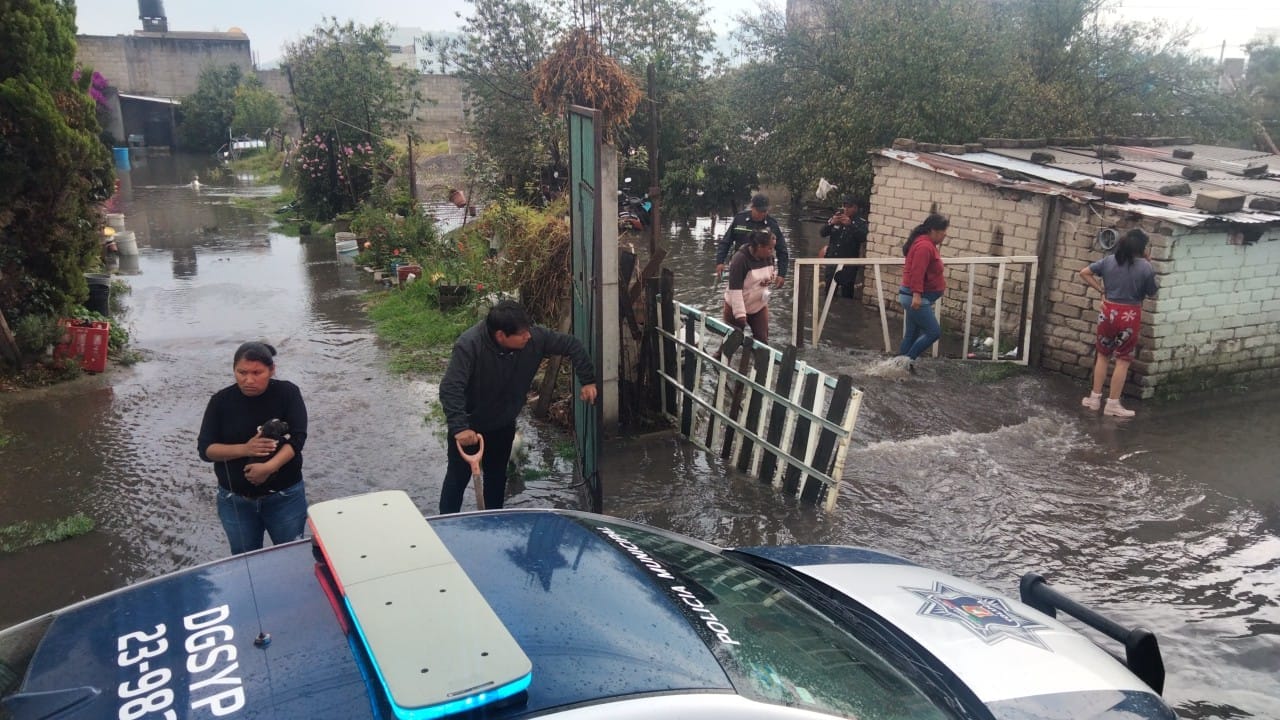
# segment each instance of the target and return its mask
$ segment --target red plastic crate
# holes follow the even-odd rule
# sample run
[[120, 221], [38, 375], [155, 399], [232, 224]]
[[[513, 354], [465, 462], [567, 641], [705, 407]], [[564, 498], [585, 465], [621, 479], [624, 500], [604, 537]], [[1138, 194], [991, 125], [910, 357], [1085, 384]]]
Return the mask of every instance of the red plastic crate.
[[81, 368], [87, 372], [100, 373], [106, 369], [109, 338], [110, 323], [98, 321], [81, 321], [65, 319], [59, 321], [64, 329], [63, 341], [55, 347], [54, 358], [75, 357], [80, 359]]

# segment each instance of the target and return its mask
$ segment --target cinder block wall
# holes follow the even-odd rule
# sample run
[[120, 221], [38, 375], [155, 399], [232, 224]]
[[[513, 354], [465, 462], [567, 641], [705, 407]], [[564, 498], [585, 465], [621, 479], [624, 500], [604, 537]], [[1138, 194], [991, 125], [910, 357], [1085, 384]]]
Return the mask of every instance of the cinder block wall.
[[[902, 257], [902, 246], [911, 230], [921, 223], [930, 212], [938, 212], [950, 218], [949, 234], [941, 249], [943, 257], [1003, 257], [1035, 254], [1042, 218], [1051, 199], [1043, 195], [997, 190], [885, 158], [874, 157], [875, 175], [870, 203], [871, 211], [867, 257]], [[972, 332], [975, 336], [993, 332], [998, 269], [994, 266], [975, 266]], [[1012, 265], [1006, 272], [1001, 307], [1001, 338], [1014, 339], [1023, 312], [1024, 272]], [[969, 282], [968, 266], [947, 265], [947, 292], [942, 301], [943, 318], [948, 328], [962, 328]], [[892, 313], [898, 314], [897, 292], [902, 279], [898, 268], [886, 268], [882, 287]], [[874, 302], [874, 289], [864, 296]]]
[[[1152, 258], [1162, 289], [1158, 299], [1145, 301], [1141, 344], [1126, 387], [1127, 394], [1149, 397], [1159, 388], [1170, 393], [1198, 391], [1226, 385], [1244, 385], [1280, 377], [1280, 229], [1271, 228], [1250, 242], [1243, 235], [1183, 227], [1098, 206], [1089, 207], [1051, 197], [992, 188], [877, 156], [872, 159], [876, 170], [871, 202], [868, 257], [899, 257], [906, 234], [934, 208], [951, 219], [949, 237], [942, 249], [943, 257], [1035, 255], [1044, 214], [1059, 201], [1061, 208], [1053, 254], [1040, 260], [1049, 263], [1042, 332], [1041, 366], [1085, 380], [1091, 376], [1097, 315], [1101, 298], [1077, 276], [1080, 269], [1105, 255], [1095, 242], [1099, 228], [1111, 227], [1121, 233], [1138, 226], [1151, 237]], [[954, 327], [961, 321], [967, 272], [960, 267], [948, 267], [948, 301], [943, 311]], [[985, 318], [988, 328], [995, 295], [995, 277], [990, 271], [977, 277], [975, 327]], [[1006, 276], [1005, 312], [1005, 333], [1012, 332], [1022, 298], [1021, 277]], [[888, 272], [883, 286], [891, 311], [897, 313], [898, 272]], [[874, 303], [873, 287], [863, 296]]]
[[1156, 305], [1156, 322], [1144, 326], [1144, 341], [1153, 341], [1139, 356], [1149, 379], [1148, 395], [1156, 384], [1168, 385], [1171, 391], [1193, 391], [1231, 385], [1243, 385], [1280, 378], [1280, 229], [1272, 229], [1248, 244], [1242, 235], [1223, 232], [1186, 232], [1173, 235], [1158, 266], [1167, 269]]

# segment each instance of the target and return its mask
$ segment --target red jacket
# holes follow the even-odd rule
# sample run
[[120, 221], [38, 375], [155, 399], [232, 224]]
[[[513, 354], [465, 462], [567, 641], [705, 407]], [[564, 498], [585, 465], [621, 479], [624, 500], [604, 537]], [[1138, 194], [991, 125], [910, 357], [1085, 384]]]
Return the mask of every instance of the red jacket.
[[913, 293], [936, 292], [943, 292], [946, 288], [944, 269], [939, 250], [927, 233], [922, 233], [915, 238], [906, 257], [902, 284]]

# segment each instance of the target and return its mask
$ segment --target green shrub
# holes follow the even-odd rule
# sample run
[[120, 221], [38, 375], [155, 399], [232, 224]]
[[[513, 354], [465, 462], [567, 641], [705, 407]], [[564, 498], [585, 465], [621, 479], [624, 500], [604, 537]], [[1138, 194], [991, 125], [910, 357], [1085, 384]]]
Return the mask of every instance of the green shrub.
[[12, 329], [16, 341], [21, 352], [27, 355], [35, 355], [44, 353], [49, 346], [56, 344], [63, 338], [63, 329], [58, 323], [58, 318], [51, 315], [24, 315], [16, 320]]

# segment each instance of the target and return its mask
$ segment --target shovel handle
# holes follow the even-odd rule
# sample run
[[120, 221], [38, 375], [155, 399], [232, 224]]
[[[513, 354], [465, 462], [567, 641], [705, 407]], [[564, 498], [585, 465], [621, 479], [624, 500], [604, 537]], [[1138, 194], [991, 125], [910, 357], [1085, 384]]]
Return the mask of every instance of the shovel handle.
[[478, 443], [478, 450], [473, 454], [468, 454], [460, 442], [455, 439], [455, 443], [462, 458], [469, 463], [472, 473], [472, 484], [476, 497], [477, 509], [485, 510], [484, 498], [483, 477], [481, 466], [484, 450], [484, 437], [477, 433]]

